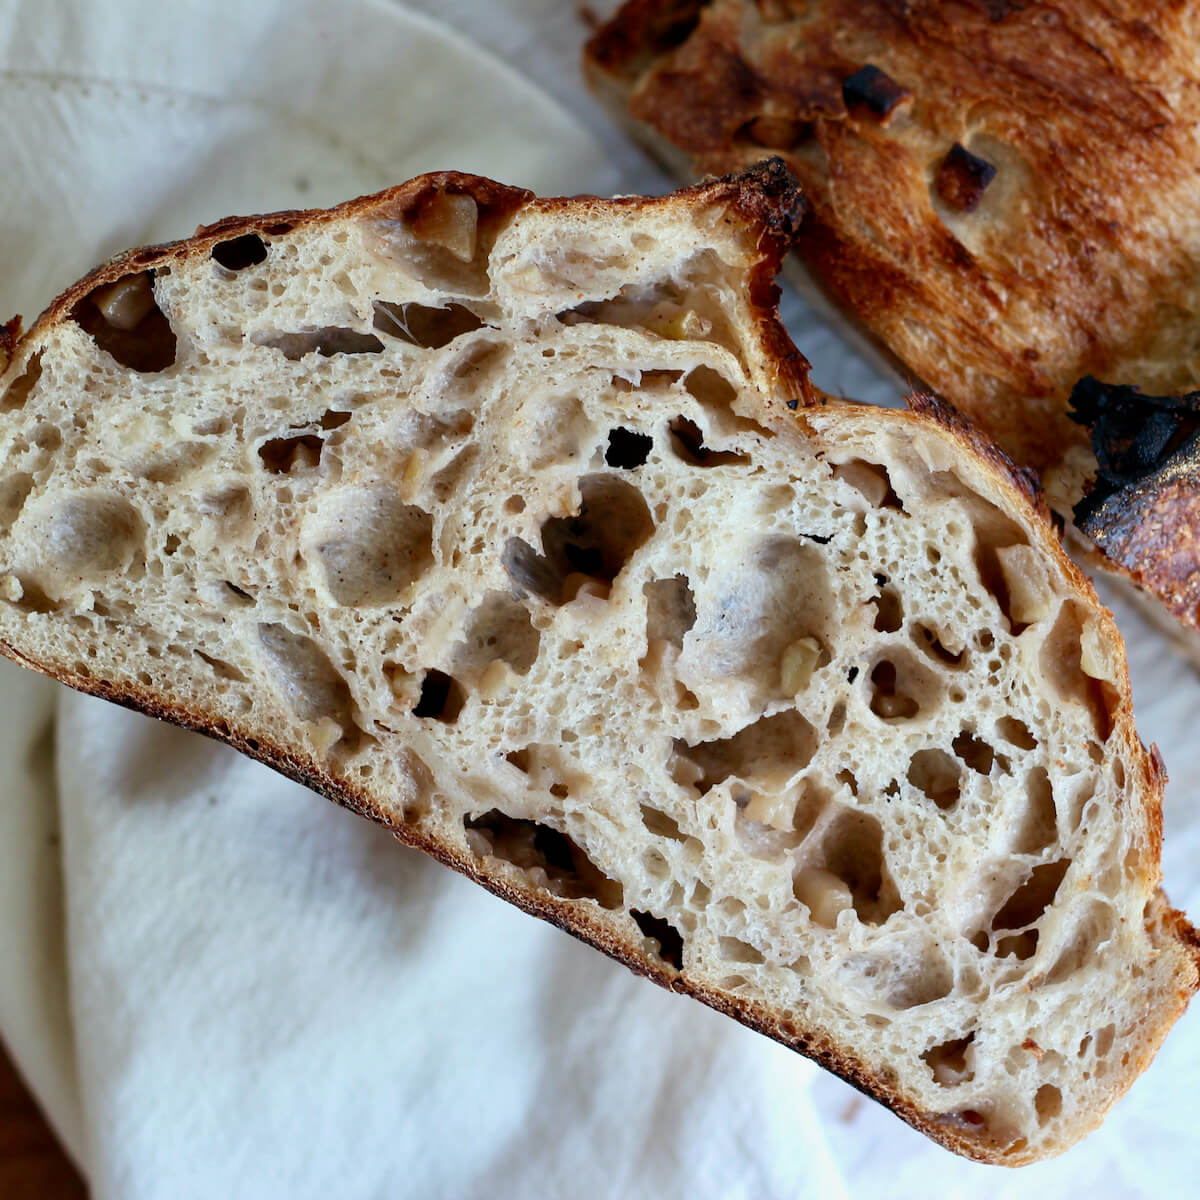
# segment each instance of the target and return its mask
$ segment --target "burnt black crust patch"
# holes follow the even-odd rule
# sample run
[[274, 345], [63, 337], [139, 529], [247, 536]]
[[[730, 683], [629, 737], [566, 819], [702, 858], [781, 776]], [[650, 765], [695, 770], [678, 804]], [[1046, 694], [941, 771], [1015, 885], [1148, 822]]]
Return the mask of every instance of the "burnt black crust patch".
[[1200, 391], [1168, 396], [1148, 396], [1135, 386], [1107, 384], [1087, 375], [1075, 385], [1070, 398], [1072, 419], [1088, 428], [1098, 465], [1095, 481], [1074, 510], [1076, 525], [1091, 536], [1100, 508], [1112, 497], [1138, 488], [1171, 464], [1195, 460], [1200, 449]]

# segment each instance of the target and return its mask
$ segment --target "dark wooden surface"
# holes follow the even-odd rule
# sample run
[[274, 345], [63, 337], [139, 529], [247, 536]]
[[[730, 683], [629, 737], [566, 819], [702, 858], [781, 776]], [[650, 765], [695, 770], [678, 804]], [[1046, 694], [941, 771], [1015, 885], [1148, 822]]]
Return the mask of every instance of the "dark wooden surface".
[[0, 1196], [5, 1200], [86, 1200], [87, 1190], [83, 1181], [62, 1150], [0, 1044]]

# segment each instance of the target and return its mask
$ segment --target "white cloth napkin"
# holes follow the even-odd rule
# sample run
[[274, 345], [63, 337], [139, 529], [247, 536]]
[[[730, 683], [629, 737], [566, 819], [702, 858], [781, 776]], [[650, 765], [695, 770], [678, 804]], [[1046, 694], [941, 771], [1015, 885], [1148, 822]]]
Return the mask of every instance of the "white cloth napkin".
[[[397, 844], [378, 830], [218, 745], [65, 691], [57, 704], [57, 783], [48, 765], [53, 686], [0, 663], [0, 1030], [102, 1200], [178, 1197], [727, 1197], [1005, 1195], [1032, 1187], [1107, 1195], [1183, 1195], [1200, 1172], [1187, 1092], [1200, 1060], [1199, 1021], [1190, 1015], [1101, 1132], [1060, 1160], [1014, 1174], [957, 1161], [798, 1057], [689, 1001], [670, 996]], [[0, 313], [37, 307], [98, 258], [126, 244], [179, 234], [224, 212], [330, 202], [440, 165], [473, 169], [547, 192], [661, 190], [667, 183], [582, 95], [575, 66], [582, 33], [574, 6], [555, 0], [425, 0], [421, 6], [509, 64], [383, 0], [223, 0], [193, 13], [149, 1], [101, 6], [0, 1]], [[1144, 737], [1160, 741], [1173, 774], [1167, 808], [1166, 880], [1175, 902], [1200, 910], [1200, 747], [1189, 737], [1200, 681], [1153, 631], [1123, 607]], [[893, 403], [898, 392], [792, 297], [787, 308], [793, 332], [828, 389]]]

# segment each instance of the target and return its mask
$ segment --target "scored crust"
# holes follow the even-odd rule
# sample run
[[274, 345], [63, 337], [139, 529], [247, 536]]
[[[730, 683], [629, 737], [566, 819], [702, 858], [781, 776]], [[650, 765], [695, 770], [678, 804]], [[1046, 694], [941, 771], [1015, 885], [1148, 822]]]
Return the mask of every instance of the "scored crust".
[[[1137, 741], [1120, 638], [1087, 582], [1065, 557], [1032, 480], [942, 403], [915, 396], [912, 413], [881, 412], [822, 398], [775, 316], [773, 278], [802, 206], [794, 183], [772, 165], [655, 200], [545, 200], [474, 177], [441, 172], [331, 210], [224, 220], [186, 241], [113, 259], [66, 293], [17, 341], [0, 390], [0, 651], [69, 685], [217, 737], [394, 831], [398, 837], [675, 991], [688, 993], [826, 1065], [947, 1147], [981, 1160], [1017, 1164], [1063, 1149], [1096, 1122], [1146, 1064], [1198, 984], [1194, 935], [1158, 891], [1163, 768]], [[1007, 988], [1049, 994], [1097, 962], [1142, 978], [1067, 1061], [1045, 1033], [1009, 1072], [1041, 1086], [1003, 1111], [966, 1076], [1001, 1069], [939, 1033], [958, 997], [934, 978], [943, 959], [900, 887], [940, 887], [915, 848], [880, 841], [893, 809], [922, 830], [919, 843], [978, 853], [999, 838], [990, 907], [963, 929], [952, 952]], [[820, 971], [779, 962], [741, 899], [676, 904], [646, 871], [701, 856], [688, 882], [717, 881], [716, 845], [734, 855], [730, 878], [784, 881], [785, 935], [823, 954], [841, 937], [853, 944], [849, 1015], [820, 1011], [824, 993], [780, 1003], [778, 979], [795, 970], [815, 988]], [[614, 750], [594, 711], [572, 708], [595, 663], [572, 658], [599, 627], [588, 660], [614, 658], [609, 689], [636, 708], [621, 743], [663, 734], [672, 776], [593, 757]], [[840, 743], [783, 696], [791, 652], [809, 653], [807, 689], [873, 750], [850, 778], [794, 779], [792, 756], [821, 763]], [[973, 698], [955, 741], [960, 801], [928, 773], [872, 783], [891, 751], [942, 755], [931, 729], [970, 687]], [[849, 609], [824, 617], [791, 608], [828, 564], [865, 581]], [[930, 1040], [915, 1069], [833, 1029], [891, 1027]], [[900, 547], [943, 518], [945, 539], [872, 575], [862, 538]], [[1047, 868], [1058, 879], [1031, 928], [994, 924]], [[848, 903], [823, 935], [809, 884], [840, 872]], [[873, 984], [890, 921], [915, 965], [908, 975]], [[966, 594], [987, 638], [959, 647], [948, 613]], [[787, 726], [786, 755], [764, 734], [738, 752], [739, 735]], [[1080, 909], [1074, 891], [1100, 886], [1114, 895]], [[778, 807], [817, 805], [806, 831]], [[632, 791], [641, 796], [641, 833], [625, 828]], [[962, 1012], [1010, 1010], [986, 997], [960, 1003]], [[982, 828], [943, 826], [969, 807]], [[1052, 815], [1022, 807], [1031, 785]], [[901, 641], [917, 629], [929, 664]], [[590, 766], [571, 772], [565, 746]], [[993, 701], [1007, 687], [1032, 699]]]

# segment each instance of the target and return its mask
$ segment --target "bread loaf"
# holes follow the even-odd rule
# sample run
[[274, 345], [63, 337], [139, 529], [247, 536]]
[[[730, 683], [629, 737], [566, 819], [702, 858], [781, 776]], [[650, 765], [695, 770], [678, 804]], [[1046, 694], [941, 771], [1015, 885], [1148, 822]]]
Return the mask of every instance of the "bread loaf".
[[180, 243], [131, 252], [103, 266], [61, 296], [24, 336], [10, 323], [0, 378], [0, 651], [72, 686], [215, 736], [395, 831], [397, 836], [671, 989], [692, 995], [835, 1070], [944, 1145], [983, 1161], [1021, 1164], [1062, 1150], [1094, 1125], [1144, 1067], [1198, 985], [1195, 934], [1158, 890], [1162, 766], [1135, 734], [1122, 647], [1110, 616], [1066, 557], [1030, 480], [942, 404], [917, 396], [909, 413], [826, 401], [775, 317], [773, 279], [802, 206], [795, 184], [777, 163], [658, 199], [543, 199], [472, 176], [438, 173], [330, 210], [225, 220]]

